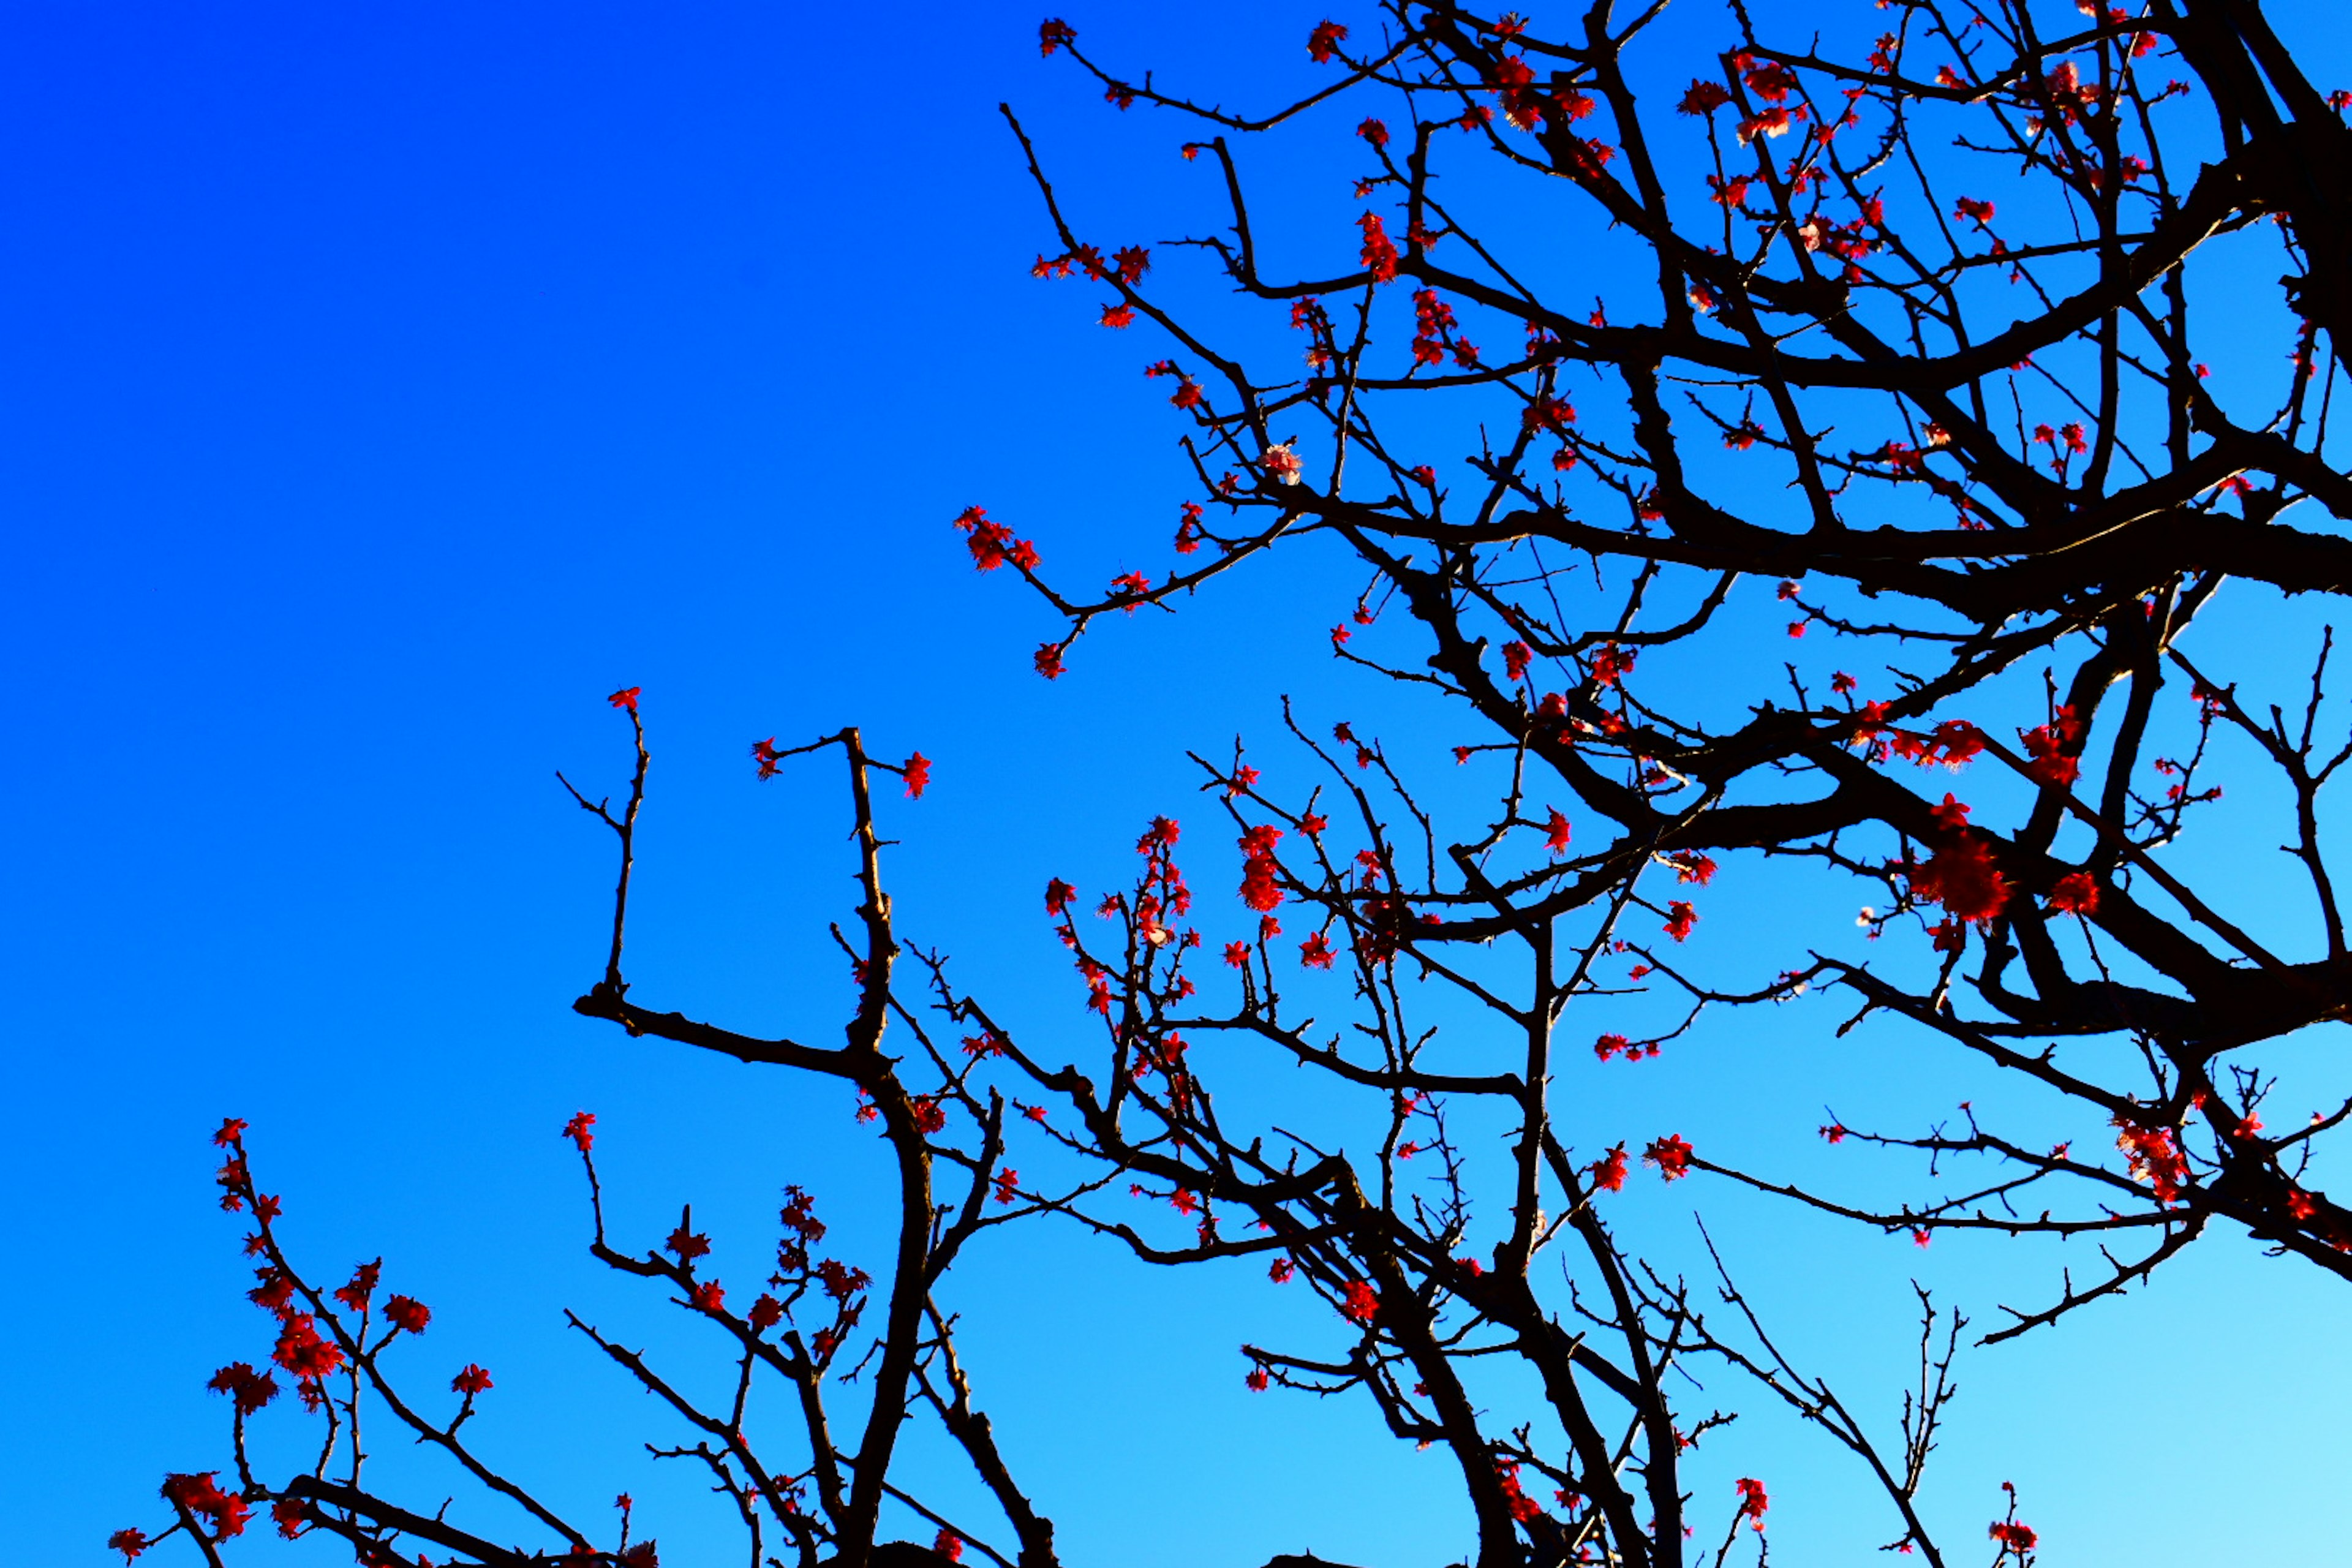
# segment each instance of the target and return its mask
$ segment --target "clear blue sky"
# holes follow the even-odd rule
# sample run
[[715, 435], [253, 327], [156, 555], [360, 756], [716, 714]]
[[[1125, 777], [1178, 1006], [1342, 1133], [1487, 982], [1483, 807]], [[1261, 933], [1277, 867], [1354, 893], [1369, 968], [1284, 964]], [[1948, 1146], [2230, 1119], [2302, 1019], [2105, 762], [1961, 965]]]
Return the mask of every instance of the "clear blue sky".
[[[26, 4], [0, 23], [0, 506], [10, 721], [5, 1045], [16, 1124], [0, 1368], [12, 1559], [96, 1563], [108, 1530], [152, 1521], [160, 1473], [220, 1462], [226, 1419], [203, 1378], [267, 1349], [228, 1221], [213, 1209], [206, 1132], [236, 1113], [320, 1274], [369, 1256], [438, 1312], [422, 1363], [492, 1366], [496, 1446], [570, 1499], [635, 1490], [677, 1563], [737, 1549], [692, 1478], [652, 1476], [635, 1443], [668, 1433], [559, 1321], [567, 1303], [682, 1361], [695, 1343], [587, 1259], [576, 1168], [554, 1131], [575, 1108], [599, 1110], [618, 1219], [647, 1239], [687, 1201], [748, 1273], [783, 1182], [808, 1184], [855, 1237], [872, 1153], [841, 1095], [625, 1038], [567, 1011], [597, 970], [608, 851], [551, 776], [618, 784], [623, 739], [602, 694], [641, 683], [658, 756], [633, 970], [640, 998], [758, 1029], [829, 1031], [845, 992], [818, 923], [847, 903], [834, 777], [753, 784], [745, 743], [863, 721], [879, 751], [936, 759], [932, 796], [891, 816], [901, 920], [1042, 1020], [1076, 1017], [1034, 897], [1049, 872], [1100, 886], [1147, 814], [1190, 806], [1181, 753], [1271, 730], [1285, 686], [1349, 716], [1319, 654], [1344, 589], [1296, 611], [1299, 576], [1266, 573], [1181, 622], [1115, 627], [1051, 688], [1026, 670], [1045, 621], [1008, 584], [972, 575], [948, 520], [978, 500], [1087, 571], [1157, 566], [1180, 491], [1171, 429], [1136, 370], [1157, 347], [1095, 329], [1087, 297], [1025, 276], [1046, 237], [994, 102], [1015, 100], [1084, 211], [1145, 240], [1181, 129], [1110, 110], [1037, 54], [1029, 9], [918, 3], [875, 18], [808, 5]], [[1396, 1568], [1437, 1563], [1459, 1543], [1444, 1475], [1372, 1434], [1366, 1409], [1244, 1394], [1240, 1337], [1315, 1328], [1241, 1279], [1182, 1285], [1044, 1237], [976, 1258], [968, 1285], [978, 1386], [1077, 1562], [1254, 1563], [1282, 1549]], [[1979, 1538], [2000, 1479], [2018, 1479], [2055, 1563], [2137, 1563], [2178, 1552], [2182, 1458], [2237, 1554], [2308, 1559], [2338, 1535], [2315, 1500], [2342, 1476], [2343, 1290], [2227, 1238], [2095, 1321], [1971, 1361], [1933, 1500], [1954, 1542]], [[1924, 1257], [1688, 1185], [1628, 1199], [1663, 1251], [1685, 1254], [1696, 1199], [1797, 1342], [1891, 1422], [1913, 1271], [1980, 1314], [2049, 1286], [2047, 1267], [1950, 1243]], [[1822, 1089], [1780, 1086], [1790, 1053], [1816, 1051], [1828, 1012], [1798, 1010], [1694, 1042], [1624, 1111], [1801, 1163]], [[1246, 93], [1307, 76], [1299, 43], [1320, 10], [1226, 5], [1067, 10], [1104, 54]], [[1781, 1550], [1855, 1562], [1893, 1530], [1846, 1507], [1849, 1474], [1763, 1425], [1697, 1483], [1769, 1476]], [[1972, 1090], [1917, 1040], [1853, 1042], [1841, 1087], [1886, 1106]], [[2309, 50], [2344, 52], [2343, 24], [2317, 0], [2280, 10]], [[1726, 876], [1726, 910], [1771, 909]]]

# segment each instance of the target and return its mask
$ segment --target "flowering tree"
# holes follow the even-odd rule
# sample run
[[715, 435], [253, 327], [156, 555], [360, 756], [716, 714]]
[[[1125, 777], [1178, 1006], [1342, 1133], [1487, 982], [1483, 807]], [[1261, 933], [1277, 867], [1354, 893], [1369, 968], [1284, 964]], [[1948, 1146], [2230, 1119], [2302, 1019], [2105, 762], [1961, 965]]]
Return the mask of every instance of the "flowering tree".
[[[2107, 1267], [2017, 1310], [1989, 1338], [2028, 1332], [2143, 1277], [2221, 1220], [2325, 1270], [2352, 1278], [2352, 1215], [2306, 1178], [2352, 1101], [2269, 1129], [2259, 1047], [2340, 1015], [2352, 976], [2318, 797], [2352, 750], [2326, 737], [2325, 633], [2290, 704], [2263, 650], [2194, 635], [2219, 594], [2344, 594], [2352, 542], [2288, 512], [2352, 516], [2328, 423], [2352, 269], [2343, 108], [2306, 82], [2252, 0], [2153, 0], [2144, 8], [1896, 0], [1852, 55], [1775, 32], [1802, 19], [1734, 3], [1722, 54], [1696, 62], [1644, 56], [1661, 6], [1623, 16], [1606, 0], [1549, 25], [1397, 0], [1307, 36], [1316, 90], [1263, 114], [1233, 113], [1110, 68], [1055, 19], [1039, 40], [1093, 76], [1112, 104], [1176, 112], [1224, 193], [1225, 222], [1174, 244], [1295, 331], [1307, 360], [1200, 327], [1146, 247], [1087, 234], [1014, 121], [1055, 236], [1034, 272], [1098, 284], [1105, 328], [1150, 330], [1199, 488], [1180, 504], [1171, 567], [1082, 592], [982, 507], [957, 519], [977, 567], [1021, 576], [1063, 620], [1034, 662], [1051, 679], [1110, 612], [1177, 604], [1279, 550], [1336, 563], [1334, 654], [1458, 727], [1465, 787], [1432, 791], [1370, 726], [1284, 716], [1304, 784], [1278, 789], [1244, 753], [1197, 758], [1199, 786], [1240, 857], [1238, 937], [1204, 937], [1180, 859], [1202, 831], [1153, 818], [1126, 887], [1044, 893], [1092, 1014], [1087, 1046], [1019, 1025], [940, 957], [901, 940], [885, 882], [877, 780], [921, 796], [930, 763], [877, 759], [856, 730], [752, 753], [762, 778], [802, 758], [847, 772], [860, 900], [835, 936], [857, 984], [842, 1045], [756, 1037], [638, 1000], [623, 970], [633, 852], [650, 766], [635, 689], [614, 694], [636, 742], [625, 803], [574, 798], [615, 834], [621, 866], [605, 971], [577, 1010], [646, 1036], [849, 1084], [893, 1157], [898, 1227], [888, 1257], [835, 1258], [813, 1197], [793, 1188], [764, 1290], [722, 1285], [688, 1214], [660, 1247], [607, 1237], [587, 1112], [563, 1128], [584, 1164], [596, 1258], [662, 1287], [732, 1346], [731, 1396], [713, 1406], [583, 1320], [573, 1321], [689, 1434], [658, 1452], [706, 1467], [762, 1563], [1057, 1562], [1043, 1479], [1016, 1479], [958, 1350], [950, 1267], [995, 1226], [1061, 1223], [1168, 1268], [1245, 1258], [1331, 1309], [1322, 1342], [1244, 1346], [1248, 1385], [1359, 1394], [1394, 1436], [1448, 1453], [1465, 1490], [1477, 1564], [1679, 1563], [1764, 1539], [1766, 1485], [1694, 1496], [1683, 1456], [1730, 1412], [1687, 1407], [1678, 1367], [1727, 1362], [1852, 1455], [1886, 1513], [1888, 1547], [1946, 1561], [1916, 1504], [1963, 1323], [1922, 1296], [1920, 1379], [1888, 1434], [1786, 1356], [1727, 1272], [1698, 1291], [1633, 1251], [1607, 1213], [1637, 1162], [1668, 1183], [1705, 1172], [1926, 1242], [1939, 1228], [2095, 1238]], [[167, 1479], [163, 1525], [114, 1537], [128, 1557], [179, 1533], [212, 1562], [263, 1506], [285, 1533], [339, 1536], [366, 1563], [654, 1563], [654, 1545], [564, 1518], [473, 1446], [465, 1426], [492, 1378], [471, 1363], [428, 1401], [397, 1370], [431, 1313], [364, 1267], [334, 1289], [287, 1254], [233, 1121], [222, 1201], [251, 1219], [271, 1364], [227, 1366], [234, 1463]], [[2054, 1148], [1984, 1122], [1821, 1134], [1925, 1154], [1921, 1191], [1823, 1193], [1706, 1155], [1678, 1131], [1584, 1125], [1554, 1090], [1570, 1054], [1635, 1071], [1714, 1009], [1783, 1004], [1810, 989], [1953, 1045], [2083, 1123]], [[1868, 958], [1801, 942], [1769, 973], [1716, 973], [1682, 956], [1724, 864], [1753, 876], [1862, 883]], [[1246, 151], [1352, 122], [1362, 211], [1334, 263], [1277, 271]], [[436, 1447], [538, 1525], [545, 1544], [517, 1549], [370, 1489], [357, 1436], [362, 1411]], [[2227, 811], [2273, 813], [2310, 893], [2306, 913], [2243, 910], [2236, 880], [2194, 865], [2184, 831]], [[1523, 217], [1532, 206], [1559, 232], [1613, 232], [1641, 264], [1640, 289], [1571, 306]], [[2245, 331], [2249, 282], [2283, 268], [2276, 375], [2216, 391], [2192, 329]], [[1002, 1519], [949, 1519], [892, 1462], [915, 1421], [936, 1422], [970, 1459]], [[246, 1427], [287, 1380], [323, 1436], [289, 1471], [254, 1458]], [[1252, 1052], [1307, 1069], [1284, 1105], [1228, 1085]], [[1843, 669], [1821, 682], [1759, 644], [1833, 638]], [[2029, 1563], [2037, 1540], [2011, 1501], [1989, 1529], [1995, 1563]], [[932, 1545], [882, 1542], [886, 1503], [925, 1520]], [[796, 1414], [782, 1447], [749, 1424], [755, 1394]], [[2222, 805], [2221, 759], [2262, 775]]]

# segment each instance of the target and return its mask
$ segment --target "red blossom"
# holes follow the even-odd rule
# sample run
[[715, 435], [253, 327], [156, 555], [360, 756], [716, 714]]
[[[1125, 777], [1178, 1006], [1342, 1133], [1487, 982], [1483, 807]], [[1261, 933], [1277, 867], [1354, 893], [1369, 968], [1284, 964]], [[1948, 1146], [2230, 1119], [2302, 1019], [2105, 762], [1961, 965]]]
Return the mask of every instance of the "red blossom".
[[313, 1317], [306, 1313], [294, 1313], [285, 1319], [271, 1359], [299, 1380], [314, 1381], [332, 1373], [343, 1364], [345, 1357], [342, 1348], [319, 1335]]
[[1667, 921], [1662, 930], [1677, 942], [1685, 941], [1697, 922], [1698, 917], [1694, 906], [1687, 901], [1676, 900], [1669, 902]]
[[1695, 79], [1678, 105], [1681, 113], [1695, 116], [1709, 116], [1731, 102], [1732, 95], [1725, 86], [1718, 82]]
[[195, 1474], [169, 1474], [160, 1489], [164, 1499], [193, 1515], [204, 1515], [212, 1521], [214, 1541], [224, 1541], [242, 1534], [249, 1516], [250, 1507], [243, 1499], [223, 1491], [216, 1483], [216, 1471]]
[[384, 1310], [385, 1319], [396, 1330], [413, 1334], [420, 1334], [425, 1331], [431, 1319], [430, 1308], [410, 1297], [395, 1294], [388, 1299]]
[[632, 687], [611, 693], [607, 701], [614, 710], [625, 710], [633, 713], [638, 711], [638, 701], [642, 688]]
[[1341, 1310], [1344, 1315], [1360, 1323], [1369, 1325], [1375, 1320], [1379, 1307], [1378, 1294], [1370, 1284], [1362, 1281], [1351, 1281], [1346, 1284]]
[[1611, 1148], [1602, 1157], [1587, 1167], [1595, 1188], [1613, 1192], [1622, 1190], [1627, 1175], [1627, 1149], [1622, 1142]]
[[1041, 56], [1051, 57], [1058, 47], [1074, 44], [1076, 35], [1074, 27], [1064, 20], [1049, 19], [1041, 23], [1039, 30]]
[[966, 1544], [963, 1538], [951, 1530], [942, 1527], [936, 1537], [933, 1549], [936, 1553], [952, 1563], [961, 1562]]
[[2021, 1555], [2032, 1550], [2038, 1542], [2038, 1533], [2028, 1526], [2015, 1522], [1995, 1521], [1990, 1526], [1989, 1536], [1999, 1543], [2003, 1553], [2015, 1552]]
[[2063, 876], [2053, 887], [2049, 895], [2049, 905], [2053, 910], [2086, 915], [2095, 912], [2099, 900], [2099, 889], [2095, 879], [2087, 871], [2077, 871]]
[[709, 1254], [711, 1247], [707, 1236], [692, 1232], [682, 1223], [668, 1237], [666, 1244], [669, 1250], [677, 1256], [681, 1263], [690, 1265], [696, 1260]]
[[1645, 1149], [1643, 1162], [1657, 1168], [1665, 1181], [1672, 1182], [1687, 1174], [1694, 1153], [1693, 1146], [1678, 1133], [1653, 1141]]
[[1735, 1482], [1740, 1500], [1738, 1517], [1749, 1521], [1755, 1530], [1761, 1531], [1764, 1528], [1763, 1518], [1769, 1505], [1765, 1487], [1760, 1481], [1752, 1478], [1741, 1478]]
[[257, 1373], [249, 1363], [239, 1362], [220, 1369], [206, 1384], [208, 1390], [231, 1395], [236, 1413], [241, 1416], [254, 1414], [273, 1401], [280, 1391], [273, 1375], [268, 1373]]
[[1554, 857], [1565, 853], [1570, 847], [1571, 837], [1571, 824], [1557, 808], [1548, 808], [1549, 814], [1546, 827], [1548, 849]]
[[905, 784], [906, 796], [919, 799], [929, 784], [931, 762], [918, 752], [909, 756], [901, 770]]
[[1339, 45], [1348, 37], [1349, 29], [1344, 25], [1326, 18], [1311, 31], [1307, 47], [1310, 58], [1316, 64], [1327, 63], [1335, 56]]
[[562, 1130], [561, 1135], [572, 1141], [583, 1155], [590, 1152], [594, 1140], [593, 1126], [597, 1119], [593, 1113], [580, 1110], [572, 1116]]
[[494, 1386], [490, 1374], [478, 1364], [469, 1363], [456, 1374], [451, 1383], [451, 1389], [469, 1398], [488, 1391]]
[[1360, 216], [1358, 221], [1363, 236], [1360, 255], [1361, 264], [1372, 276], [1375, 282], [1384, 283], [1392, 280], [1397, 275], [1399, 261], [1398, 250], [1386, 233], [1382, 219], [1376, 214], [1367, 213]]
[[143, 1531], [136, 1528], [129, 1528], [113, 1532], [108, 1539], [107, 1545], [110, 1550], [121, 1552], [125, 1557], [127, 1563], [134, 1561], [146, 1550], [150, 1542]]

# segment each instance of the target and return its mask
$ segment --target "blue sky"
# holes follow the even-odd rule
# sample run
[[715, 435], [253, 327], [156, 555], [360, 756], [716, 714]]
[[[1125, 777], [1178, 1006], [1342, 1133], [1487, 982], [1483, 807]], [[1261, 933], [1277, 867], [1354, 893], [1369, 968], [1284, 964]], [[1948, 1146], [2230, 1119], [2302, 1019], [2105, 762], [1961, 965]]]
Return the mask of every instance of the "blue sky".
[[[0, 786], [15, 840], [4, 930], [20, 1193], [6, 1219], [16, 1286], [0, 1300], [15, 1549], [29, 1562], [98, 1563], [108, 1530], [146, 1521], [160, 1473], [218, 1463], [226, 1424], [204, 1376], [266, 1349], [204, 1138], [236, 1113], [321, 1274], [383, 1252], [389, 1280], [436, 1307], [424, 1361], [490, 1364], [516, 1468], [590, 1503], [627, 1487], [682, 1563], [736, 1548], [690, 1479], [654, 1474], [634, 1445], [662, 1431], [560, 1321], [567, 1303], [685, 1360], [694, 1342], [587, 1259], [577, 1172], [554, 1131], [578, 1107], [600, 1111], [617, 1214], [648, 1240], [685, 1200], [748, 1269], [784, 1182], [808, 1184], [855, 1239], [874, 1152], [840, 1095], [625, 1038], [567, 1010], [597, 971], [608, 849], [552, 777], [617, 785], [625, 754], [604, 692], [642, 684], [658, 759], [632, 952], [640, 997], [760, 1030], [829, 1031], [847, 991], [821, 925], [847, 904], [838, 779], [819, 771], [755, 785], [744, 746], [861, 721], [877, 752], [935, 758], [931, 796], [890, 815], [900, 919], [1047, 1027], [1076, 1016], [1034, 893], [1049, 873], [1100, 887], [1147, 815], [1193, 807], [1181, 755], [1276, 727], [1275, 693], [1297, 689], [1340, 718], [1367, 694], [1328, 673], [1323, 631], [1349, 601], [1303, 563], [1258, 574], [1196, 609], [1093, 636], [1055, 686], [1026, 668], [1045, 620], [1009, 584], [973, 576], [948, 520], [978, 500], [1085, 571], [1157, 566], [1182, 491], [1161, 397], [1133, 373], [1157, 346], [1097, 330], [1087, 297], [1026, 277], [1046, 237], [994, 102], [1013, 99], [1083, 210], [1147, 238], [1162, 203], [1189, 203], [1172, 122], [1115, 115], [1037, 53], [1028, 11], [922, 4], [875, 23], [810, 5], [163, 7], [25, 3], [10, 10], [0, 63], [1, 496], [13, 548], [0, 587], [15, 754]], [[1079, 1562], [1254, 1563], [1282, 1549], [1374, 1564], [1434, 1563], [1459, 1544], [1444, 1476], [1371, 1434], [1365, 1409], [1244, 1394], [1235, 1341], [1313, 1323], [1241, 1277], [1174, 1284], [1056, 1236], [976, 1257], [966, 1285], [979, 1388]], [[2315, 1500], [2342, 1461], [2340, 1289], [2220, 1239], [2116, 1310], [1968, 1363], [1935, 1508], [1967, 1539], [2014, 1478], [2058, 1563], [2139, 1562], [2178, 1541], [2170, 1461], [2193, 1453], [2247, 1556], [2313, 1551], [2327, 1536]], [[2049, 1261], [1942, 1242], [1926, 1257], [1691, 1184], [1633, 1196], [1628, 1224], [1685, 1254], [1695, 1199], [1797, 1342], [1891, 1420], [1914, 1272], [1979, 1314], [2048, 1287]], [[1797, 1009], [1704, 1037], [1658, 1072], [1622, 1111], [1809, 1162], [1821, 1086], [1785, 1082], [1830, 1016]], [[1067, 12], [1105, 55], [1270, 93], [1308, 71], [1297, 45], [1320, 11], [1225, 5]], [[1848, 1475], [1763, 1421], [1712, 1470], [1774, 1477], [1776, 1540], [1855, 1561], [1892, 1530], [1847, 1516]], [[1857, 1037], [1835, 1068], [1841, 1110], [1972, 1093], [1954, 1064], [1893, 1035]], [[2304, 48], [2344, 52], [2342, 24], [2314, 4], [2276, 8]], [[1727, 877], [1719, 942], [1773, 904]]]

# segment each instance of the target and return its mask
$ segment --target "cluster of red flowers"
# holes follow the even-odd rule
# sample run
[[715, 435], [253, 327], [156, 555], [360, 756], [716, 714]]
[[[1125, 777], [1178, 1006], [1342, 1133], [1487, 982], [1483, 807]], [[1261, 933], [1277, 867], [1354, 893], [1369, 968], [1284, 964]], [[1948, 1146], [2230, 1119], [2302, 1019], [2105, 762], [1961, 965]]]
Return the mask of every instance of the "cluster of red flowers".
[[1759, 1533], [1764, 1528], [1764, 1516], [1769, 1506], [1765, 1486], [1754, 1478], [1740, 1478], [1735, 1483], [1740, 1499], [1738, 1517], [1748, 1521]]
[[2060, 789], [2071, 786], [2080, 774], [2079, 751], [2084, 728], [2071, 706], [2060, 706], [2049, 723], [2018, 731], [2027, 756], [2025, 772], [2041, 784]]
[[2126, 1155], [2133, 1177], [2147, 1184], [2161, 1205], [2176, 1202], [2190, 1178], [2187, 1160], [2172, 1127], [2145, 1125], [2120, 1114], [2112, 1122], [2117, 1130], [2116, 1145]]
[[1518, 1479], [1519, 1465], [1515, 1461], [1499, 1458], [1496, 1462], [1497, 1480], [1513, 1518], [1523, 1523], [1542, 1517], [1544, 1511], [1540, 1505], [1525, 1491]]
[[1456, 333], [1457, 321], [1451, 307], [1441, 300], [1433, 289], [1414, 290], [1415, 329], [1411, 347], [1415, 368], [1439, 365], [1449, 349], [1459, 368], [1476, 369], [1480, 358], [1475, 345]]
[[1400, 258], [1395, 245], [1386, 233], [1383, 220], [1377, 214], [1364, 213], [1358, 221], [1363, 236], [1360, 257], [1362, 265], [1377, 283], [1392, 281], [1397, 275]]
[[982, 507], [969, 507], [955, 519], [955, 526], [968, 532], [967, 544], [977, 570], [992, 571], [1008, 562], [1023, 572], [1034, 572], [1041, 559], [1031, 542], [1015, 538], [1009, 526], [988, 520]]
[[[241, 1498], [222, 1490], [216, 1481], [216, 1471], [194, 1474], [168, 1474], [161, 1489], [163, 1498], [192, 1516], [202, 1516], [212, 1521], [212, 1539], [218, 1542], [242, 1534], [250, 1513], [249, 1505]], [[125, 1554], [136, 1557], [135, 1550]]]
[[1925, 902], [1941, 904], [1957, 921], [1991, 921], [2008, 902], [2013, 889], [1994, 862], [1990, 839], [1967, 826], [1969, 808], [1948, 793], [1943, 803], [1932, 810], [1941, 833], [1931, 858], [1925, 865], [1911, 868], [1908, 873], [1913, 895]]
[[1262, 913], [1272, 910], [1283, 901], [1285, 895], [1279, 884], [1279, 865], [1275, 855], [1275, 847], [1283, 836], [1282, 830], [1263, 823], [1246, 829], [1238, 843], [1245, 857], [1240, 896], [1247, 907]]
[[1678, 1133], [1653, 1141], [1645, 1149], [1643, 1162], [1658, 1168], [1664, 1180], [1671, 1182], [1687, 1174], [1695, 1152], [1693, 1146]]
[[1595, 1055], [1600, 1060], [1609, 1061], [1622, 1055], [1626, 1061], [1631, 1062], [1659, 1056], [1661, 1046], [1655, 1041], [1634, 1043], [1622, 1035], [1607, 1034], [1600, 1037], [1595, 1045]]

